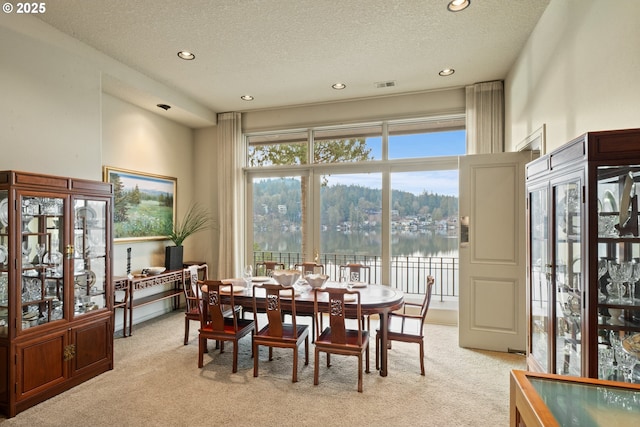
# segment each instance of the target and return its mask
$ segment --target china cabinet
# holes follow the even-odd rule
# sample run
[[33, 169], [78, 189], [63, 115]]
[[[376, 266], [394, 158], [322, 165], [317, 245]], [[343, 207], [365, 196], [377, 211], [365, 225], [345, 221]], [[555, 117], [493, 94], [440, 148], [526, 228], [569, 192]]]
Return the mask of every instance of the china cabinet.
[[1, 171], [0, 177], [0, 408], [9, 417], [113, 367], [113, 335], [111, 267], [111, 222], [112, 186], [108, 183], [12, 171]]
[[527, 364], [530, 370], [567, 375], [640, 382], [640, 365], [637, 358], [640, 354], [640, 284], [635, 285], [640, 279], [640, 235], [638, 229], [638, 198], [635, 187], [640, 180], [640, 128], [586, 133], [554, 151], [527, 164], [527, 312], [528, 325]]

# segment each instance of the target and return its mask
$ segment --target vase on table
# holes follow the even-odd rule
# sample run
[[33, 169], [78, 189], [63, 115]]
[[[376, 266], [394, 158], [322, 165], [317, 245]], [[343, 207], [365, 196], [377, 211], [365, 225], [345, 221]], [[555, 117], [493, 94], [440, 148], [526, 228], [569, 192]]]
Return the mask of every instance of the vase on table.
[[183, 246], [166, 246], [165, 251], [165, 268], [168, 270], [177, 270], [183, 268]]

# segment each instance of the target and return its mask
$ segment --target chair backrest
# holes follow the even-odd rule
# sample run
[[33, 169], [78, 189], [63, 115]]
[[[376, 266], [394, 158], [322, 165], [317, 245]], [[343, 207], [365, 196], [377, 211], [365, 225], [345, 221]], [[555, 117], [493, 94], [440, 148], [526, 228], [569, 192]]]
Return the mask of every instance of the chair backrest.
[[349, 263], [351, 264], [341, 265], [340, 268], [340, 279], [344, 278], [348, 281], [353, 282], [362, 282], [371, 283], [370, 267], [362, 264], [356, 263]]
[[[355, 319], [362, 319], [362, 314], [361, 307], [360, 292], [356, 290], [350, 290], [343, 288], [336, 288], [329, 287], [325, 288], [314, 288], [314, 313], [317, 326], [321, 324], [320, 320], [323, 313], [329, 313], [329, 325], [331, 329], [331, 342], [337, 344], [347, 344], [347, 330], [345, 321], [347, 317], [347, 308], [345, 304], [345, 295], [354, 295], [355, 299], [356, 316]], [[362, 344], [363, 340], [362, 333], [362, 322], [357, 321], [358, 329], [358, 345]], [[325, 294], [329, 305], [324, 308], [318, 303], [325, 298]], [[316, 341], [322, 332], [316, 327]]]
[[264, 262], [257, 263], [256, 266], [256, 274], [257, 272], [259, 267], [262, 266], [264, 270], [264, 275], [267, 276], [272, 277], [273, 273], [273, 271], [279, 269], [277, 268], [283, 269], [285, 268], [284, 263], [283, 263], [276, 261], [262, 261]]
[[320, 274], [324, 274], [324, 265], [313, 262], [304, 262], [295, 264], [295, 268], [301, 270], [303, 276], [310, 274], [316, 274], [319, 270]]
[[[269, 326], [268, 335], [283, 338], [283, 321], [284, 315], [281, 302], [282, 296], [291, 301], [291, 310], [287, 312], [292, 315], [292, 323], [294, 332], [297, 333], [295, 298], [295, 289], [291, 286], [286, 286], [279, 284], [273, 284], [266, 283], [253, 286], [253, 306], [254, 318], [256, 326], [256, 330], [261, 330], [258, 326], [258, 312], [262, 309], [266, 313]], [[264, 302], [259, 306], [257, 299], [256, 291], [262, 288], [265, 292]]]
[[425, 296], [421, 308], [421, 312], [422, 322], [424, 323], [429, 307], [431, 299], [433, 286], [434, 286], [435, 280], [433, 276], [427, 276], [427, 284], [425, 292]]
[[[224, 314], [228, 306], [235, 307], [233, 287], [233, 283], [225, 284], [218, 280], [198, 280], [198, 286], [200, 286], [202, 293], [202, 309], [200, 318], [202, 327], [210, 326], [212, 330], [221, 332], [225, 330], [225, 318]], [[234, 328], [235, 332], [238, 330], [237, 321], [237, 314], [235, 310], [231, 310]], [[229, 296], [230, 302], [223, 303], [223, 297]]]
[[188, 312], [197, 308], [200, 294], [200, 288], [198, 284], [198, 280], [204, 280], [208, 279], [208, 267], [206, 263], [201, 265], [193, 265], [183, 270], [182, 284], [186, 303], [186, 309]]

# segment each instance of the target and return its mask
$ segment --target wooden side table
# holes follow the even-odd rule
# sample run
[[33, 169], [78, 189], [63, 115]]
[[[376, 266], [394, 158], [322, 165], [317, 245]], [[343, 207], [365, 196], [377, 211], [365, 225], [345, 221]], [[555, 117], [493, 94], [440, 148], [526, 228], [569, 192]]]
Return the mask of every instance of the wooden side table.
[[[115, 314], [117, 308], [123, 308], [123, 336], [127, 338], [127, 325], [128, 305], [130, 297], [130, 283], [128, 277], [116, 277], [112, 280], [114, 281], [114, 302], [113, 306], [114, 314], [114, 330], [115, 328]], [[124, 293], [122, 298], [118, 299], [115, 294], [115, 293], [119, 291]]]
[[[170, 270], [160, 274], [143, 277], [135, 277], [129, 280], [129, 297], [128, 310], [129, 314], [128, 331], [128, 335], [132, 336], [133, 308], [146, 305], [168, 299], [172, 299], [172, 307], [175, 311], [180, 305], [180, 297], [184, 292], [182, 288], [182, 284], [184, 271], [182, 268], [178, 270]], [[135, 291], [155, 286], [165, 285], [170, 284], [174, 285], [170, 289], [146, 296], [136, 299], [133, 296]]]

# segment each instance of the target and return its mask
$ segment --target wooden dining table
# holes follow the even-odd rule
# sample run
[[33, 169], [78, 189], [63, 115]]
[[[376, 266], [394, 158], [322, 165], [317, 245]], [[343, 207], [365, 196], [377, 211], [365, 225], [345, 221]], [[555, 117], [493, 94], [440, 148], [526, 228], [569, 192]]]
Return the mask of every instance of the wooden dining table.
[[[387, 330], [389, 313], [402, 307], [404, 302], [404, 292], [384, 285], [369, 284], [361, 288], [353, 288], [360, 292], [361, 302], [361, 310], [363, 315], [378, 315], [380, 319], [381, 345], [379, 349], [380, 353], [380, 376], [387, 376], [387, 353], [388, 347]], [[295, 298], [297, 315], [312, 316], [314, 311], [314, 294], [310, 287], [305, 285], [299, 287], [302, 291]], [[253, 295], [252, 288], [244, 286], [241, 291], [234, 292], [234, 304], [253, 311]], [[355, 316], [356, 308], [355, 302], [344, 301], [348, 316]], [[264, 291], [258, 287], [256, 291], [256, 298], [258, 305], [264, 304]], [[328, 303], [327, 295], [323, 294], [319, 301], [319, 305], [326, 307]], [[342, 286], [336, 282], [327, 282], [324, 286]], [[287, 310], [286, 301], [283, 299], [283, 309]], [[272, 278], [270, 283], [276, 283]], [[253, 285], [260, 285], [260, 283], [253, 283]]]

